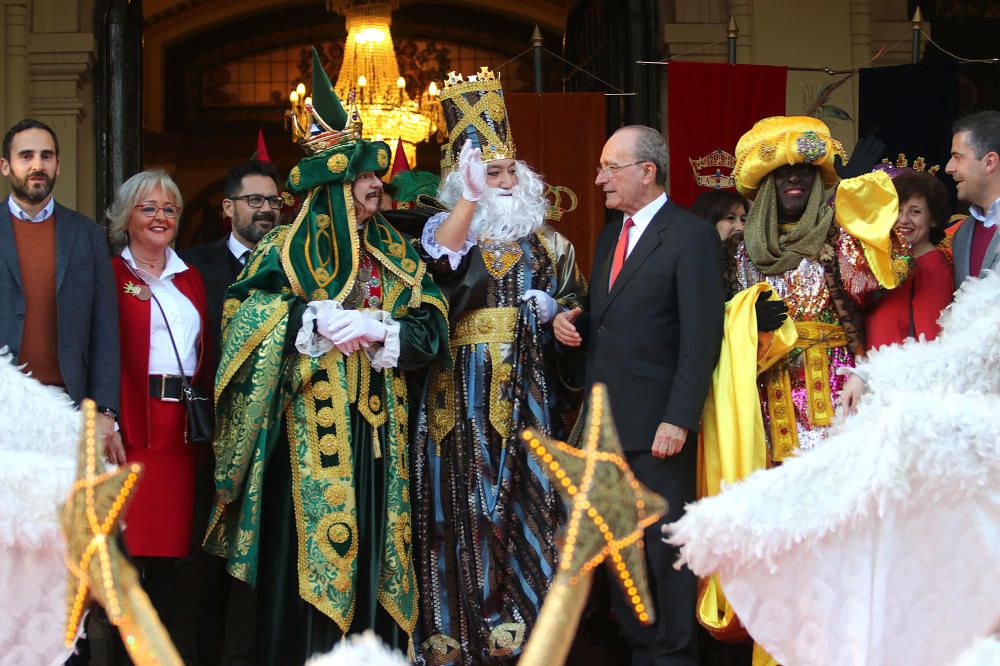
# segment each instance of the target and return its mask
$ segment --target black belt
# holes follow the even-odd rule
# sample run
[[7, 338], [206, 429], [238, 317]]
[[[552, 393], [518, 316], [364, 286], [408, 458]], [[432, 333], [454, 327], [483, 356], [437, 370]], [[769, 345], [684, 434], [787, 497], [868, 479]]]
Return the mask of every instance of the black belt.
[[[183, 377], [171, 375], [149, 375], [149, 391], [151, 397], [170, 402], [178, 402], [182, 399], [183, 383]], [[187, 378], [189, 385], [192, 378]]]

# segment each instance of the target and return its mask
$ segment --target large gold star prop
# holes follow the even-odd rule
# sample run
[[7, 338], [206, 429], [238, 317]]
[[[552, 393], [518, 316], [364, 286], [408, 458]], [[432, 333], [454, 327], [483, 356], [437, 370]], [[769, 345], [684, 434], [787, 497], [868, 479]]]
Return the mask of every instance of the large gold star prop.
[[665, 500], [648, 489], [637, 480], [625, 460], [613, 422], [606, 387], [596, 383], [591, 392], [589, 408], [579, 448], [545, 438], [530, 429], [522, 434], [529, 450], [563, 494], [570, 508], [564, 543], [559, 555], [559, 568], [521, 661], [522, 666], [561, 663], [569, 649], [595, 567], [607, 562], [640, 621], [648, 625], [655, 620], [646, 574], [643, 536], [644, 530], [659, 520], [667, 508]]
[[127, 650], [136, 664], [183, 664], [139, 582], [134, 569], [118, 548], [115, 539], [119, 520], [142, 472], [142, 465], [127, 464], [109, 472], [98, 473], [96, 410], [93, 401], [85, 400], [80, 407], [85, 420], [78, 455], [77, 477], [60, 514], [67, 552], [66, 559], [69, 575], [67, 590], [67, 617], [65, 639], [67, 646], [73, 645], [84, 612], [94, 600], [104, 607], [110, 621], [117, 626]]

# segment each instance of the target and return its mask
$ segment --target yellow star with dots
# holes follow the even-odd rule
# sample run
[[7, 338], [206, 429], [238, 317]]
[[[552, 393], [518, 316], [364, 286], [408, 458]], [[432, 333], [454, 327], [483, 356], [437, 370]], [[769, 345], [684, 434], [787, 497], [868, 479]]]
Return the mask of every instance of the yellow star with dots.
[[645, 564], [643, 535], [646, 528], [652, 525], [665, 513], [667, 506], [664, 499], [651, 491], [637, 480], [625, 460], [613, 422], [606, 387], [596, 383], [591, 392], [589, 410], [581, 438], [581, 448], [576, 448], [562, 442], [543, 439], [531, 430], [523, 434], [531, 452], [564, 495], [570, 507], [564, 545], [560, 553], [559, 572], [568, 575], [569, 585], [575, 585], [601, 563], [607, 562], [641, 622], [648, 624], [656, 619], [651, 603]]
[[93, 401], [85, 400], [80, 407], [85, 420], [78, 455], [77, 477], [60, 514], [67, 552], [66, 560], [69, 571], [65, 640], [68, 647], [73, 644], [84, 612], [94, 600], [104, 607], [111, 622], [118, 627], [127, 650], [136, 664], [183, 664], [138, 580], [135, 570], [118, 548], [115, 539], [119, 519], [142, 472], [142, 465], [131, 463], [108, 472], [99, 473], [97, 468], [100, 455], [97, 449], [96, 410]]

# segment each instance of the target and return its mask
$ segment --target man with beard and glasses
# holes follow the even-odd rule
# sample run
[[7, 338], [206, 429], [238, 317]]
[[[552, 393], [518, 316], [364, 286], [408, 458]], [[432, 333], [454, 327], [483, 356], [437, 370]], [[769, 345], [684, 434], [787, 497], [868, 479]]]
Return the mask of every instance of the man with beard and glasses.
[[0, 205], [0, 348], [6, 347], [22, 370], [44, 384], [62, 387], [76, 404], [86, 397], [95, 400], [101, 413], [98, 426], [105, 447], [122, 447], [114, 427], [119, 401], [119, 356], [118, 313], [111, 259], [104, 230], [92, 220], [55, 202], [52, 192], [60, 167], [58, 140], [53, 130], [41, 121], [29, 118], [17, 122], [4, 136], [0, 172], [9, 179], [12, 192], [5, 205]]
[[565, 437], [562, 417], [567, 408], [556, 369], [557, 357], [550, 322], [560, 307], [574, 307], [587, 290], [569, 240], [544, 223], [547, 206], [544, 182], [515, 154], [499, 80], [486, 70], [464, 82], [453, 74], [440, 95], [451, 136], [443, 171], [458, 163], [440, 187], [439, 200], [452, 209], [429, 218], [419, 242], [428, 259], [428, 268], [449, 299], [450, 341], [454, 369], [432, 368], [425, 403], [415, 432], [413, 457], [414, 540], [421, 591], [420, 635], [423, 654], [434, 664], [475, 664], [515, 662], [527, 639], [556, 568], [557, 548], [555, 536], [562, 503], [543, 472], [525, 450], [519, 433], [529, 426], [549, 436]]
[[232, 169], [225, 178], [223, 189], [223, 212], [231, 221], [232, 231], [221, 239], [189, 248], [179, 253], [183, 260], [195, 266], [203, 277], [208, 301], [210, 331], [212, 335], [213, 352], [212, 359], [217, 360], [220, 346], [220, 327], [225, 290], [235, 282], [252, 251], [263, 236], [278, 224], [282, 202], [278, 189], [279, 177], [272, 163], [252, 159]]
[[[185, 591], [177, 596], [184, 602], [178, 613], [197, 614], [198, 620], [181, 624], [198, 627], [197, 636], [181, 636], [177, 641], [179, 651], [188, 663], [249, 664], [253, 662], [254, 630], [256, 599], [251, 586], [226, 574], [223, 559], [209, 556], [200, 546], [214, 494], [214, 466], [207, 448], [199, 460], [192, 554], [180, 567], [178, 583]], [[252, 251], [263, 236], [278, 224], [282, 200], [278, 193], [278, 173], [270, 162], [252, 159], [233, 168], [226, 176], [223, 187], [223, 212], [231, 221], [232, 231], [221, 239], [186, 249], [180, 253], [181, 257], [200, 272], [205, 284], [212, 349], [211, 362], [217, 365], [221, 346], [221, 322], [226, 289], [236, 281]]]

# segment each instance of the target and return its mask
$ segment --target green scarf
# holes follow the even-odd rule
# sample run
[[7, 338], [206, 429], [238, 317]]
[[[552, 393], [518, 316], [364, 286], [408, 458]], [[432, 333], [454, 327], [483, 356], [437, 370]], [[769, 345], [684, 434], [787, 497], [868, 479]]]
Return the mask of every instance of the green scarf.
[[765, 275], [777, 275], [797, 268], [803, 258], [814, 259], [818, 256], [826, 241], [834, 216], [833, 207], [825, 205], [825, 191], [821, 177], [817, 174], [803, 215], [789, 232], [781, 234], [778, 225], [777, 195], [772, 172], [764, 179], [748, 214], [744, 232], [744, 240], [748, 255], [755, 266]]

